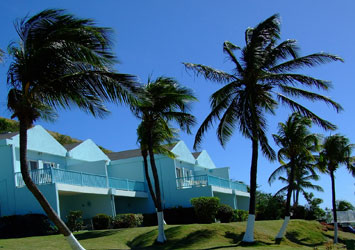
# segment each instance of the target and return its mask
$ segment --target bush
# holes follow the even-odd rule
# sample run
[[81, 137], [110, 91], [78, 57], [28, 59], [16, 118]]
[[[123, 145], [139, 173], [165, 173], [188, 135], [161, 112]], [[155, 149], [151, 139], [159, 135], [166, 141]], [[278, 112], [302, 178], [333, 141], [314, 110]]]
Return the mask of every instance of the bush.
[[34, 236], [41, 236], [46, 235], [53, 234], [58, 232], [57, 227], [53, 226], [47, 216], [42, 214], [27, 214], [25, 215], [17, 215], [1, 217], [0, 220], [0, 238], [12, 238], [12, 237], [16, 238]]
[[110, 227], [110, 223], [111, 219], [108, 215], [104, 214], [96, 214], [92, 219], [93, 224], [93, 228], [96, 230], [108, 229]]
[[70, 211], [68, 216], [66, 216], [67, 220], [66, 224], [71, 231], [73, 232], [78, 231], [82, 229], [83, 225], [82, 211], [80, 210], [76, 210], [78, 211]]
[[220, 222], [224, 223], [228, 223], [232, 221], [234, 216], [234, 212], [233, 208], [228, 205], [224, 204], [222, 204], [218, 207], [217, 211], [216, 218], [221, 221]]
[[235, 210], [234, 211], [234, 216], [233, 221], [238, 222], [242, 221], [246, 221], [248, 217], [248, 211], [244, 210], [241, 210], [237, 209]]
[[130, 228], [140, 226], [143, 222], [143, 216], [140, 214], [121, 214], [117, 215], [113, 218], [112, 223], [113, 228]]
[[190, 201], [194, 208], [195, 213], [197, 218], [198, 223], [212, 223], [215, 221], [215, 217], [217, 213], [217, 210], [219, 206], [219, 198], [215, 197], [201, 197], [197, 198], [192, 198]]
[[197, 221], [193, 207], [183, 207], [179, 206], [179, 207], [164, 209], [164, 218], [168, 225], [169, 224], [188, 224], [197, 223]]

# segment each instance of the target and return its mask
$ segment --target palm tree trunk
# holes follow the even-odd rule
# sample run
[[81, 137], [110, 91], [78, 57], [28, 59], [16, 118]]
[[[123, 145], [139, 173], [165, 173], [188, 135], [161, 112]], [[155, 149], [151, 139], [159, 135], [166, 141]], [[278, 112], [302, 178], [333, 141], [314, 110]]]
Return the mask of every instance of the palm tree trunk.
[[27, 164], [27, 130], [30, 126], [27, 118], [19, 118], [20, 134], [19, 133], [20, 139], [20, 162], [21, 172], [24, 182], [28, 188], [35, 197], [52, 222], [57, 226], [60, 233], [63, 234], [73, 250], [85, 250], [76, 239], [63, 221], [59, 217], [50, 205], [44, 196], [40, 191], [32, 180], [30, 176]]
[[144, 169], [147, 182], [149, 190], [153, 200], [154, 205], [156, 208], [158, 207], [157, 202], [156, 196], [153, 188], [149, 174], [148, 167], [147, 154], [147, 150], [141, 150], [142, 154], [144, 163]]
[[[288, 188], [286, 203], [285, 212], [285, 216], [283, 224], [279, 232], [276, 237], [277, 241], [278, 240], [282, 239], [286, 231], [288, 223], [289, 223], [290, 219], [290, 209], [292, 192], [294, 191], [294, 182], [295, 166], [291, 163], [291, 169], [290, 174], [288, 180], [289, 183]], [[292, 157], [291, 159], [291, 162], [293, 161]]]
[[252, 158], [250, 176], [250, 195], [249, 208], [249, 212], [246, 231], [243, 238], [243, 242], [254, 242], [254, 229], [255, 217], [256, 199], [257, 177], [257, 171], [258, 149], [258, 141], [257, 136], [254, 136], [252, 140]]
[[333, 241], [335, 245], [336, 244], [338, 243], [338, 228], [337, 219], [336, 204], [336, 200], [335, 185], [335, 181], [334, 172], [332, 169], [330, 172], [331, 179], [332, 191], [332, 200], [333, 212], [334, 230], [334, 237]]
[[296, 192], [296, 196], [295, 207], [299, 206], [298, 205], [300, 190], [299, 184]]
[[166, 242], [167, 240], [164, 231], [164, 219], [162, 206], [161, 195], [159, 179], [157, 169], [156, 167], [154, 154], [153, 150], [151, 134], [149, 134], [148, 137], [148, 150], [150, 159], [151, 167], [153, 175], [155, 187], [156, 199], [157, 218], [158, 220], [158, 235], [157, 242], [162, 243]]

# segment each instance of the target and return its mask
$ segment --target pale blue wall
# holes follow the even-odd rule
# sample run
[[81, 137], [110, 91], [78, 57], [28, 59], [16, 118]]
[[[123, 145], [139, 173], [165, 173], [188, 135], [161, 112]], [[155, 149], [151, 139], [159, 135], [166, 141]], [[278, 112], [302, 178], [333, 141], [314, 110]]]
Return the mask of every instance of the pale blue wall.
[[88, 161], [92, 161], [109, 160], [109, 159], [106, 154], [104, 154], [101, 150], [91, 139], [87, 139], [74, 148], [68, 152], [68, 154], [71, 158], [76, 159]]
[[180, 160], [194, 164], [195, 164], [195, 159], [194, 157], [186, 145], [183, 141], [179, 141], [174, 147], [174, 148], [170, 151], [176, 155], [176, 159], [179, 160]]
[[225, 179], [230, 179], [229, 176], [229, 167], [226, 167], [222, 168], [216, 168], [212, 169], [204, 168], [197, 168], [200, 170], [196, 171], [196, 175], [205, 175], [207, 174], [219, 177]]
[[132, 158], [113, 161], [111, 161], [107, 167], [109, 177], [124, 178], [132, 180], [141, 181], [145, 181], [145, 175], [143, 165], [143, 158], [141, 157], [136, 157]]
[[59, 197], [61, 216], [66, 222], [66, 217], [71, 210], [79, 210], [83, 211], [83, 218], [86, 219], [92, 218], [94, 216], [99, 213], [103, 213], [112, 216], [111, 195], [82, 194], [74, 194], [70, 195], [64, 194], [59, 194]]
[[115, 199], [115, 204], [116, 212], [117, 214], [128, 213], [153, 213], [155, 212], [155, 208], [153, 202], [151, 198], [138, 198], [128, 197], [116, 196]]
[[208, 154], [206, 150], [202, 150], [200, 154], [196, 160], [197, 164], [198, 165], [199, 165], [206, 168], [212, 169], [216, 168], [215, 164], [214, 163]]
[[67, 162], [67, 168], [65, 169], [69, 170], [74, 171], [87, 173], [106, 176], [106, 160], [96, 161], [89, 162], [80, 160], [68, 159]]
[[237, 209], [236, 202], [236, 195], [234, 194], [228, 194], [217, 192], [213, 192], [214, 197], [218, 197], [220, 199], [220, 203], [225, 204], [230, 206], [234, 209]]
[[251, 198], [242, 196], [237, 196], [237, 209], [248, 210], [249, 208], [249, 199]]

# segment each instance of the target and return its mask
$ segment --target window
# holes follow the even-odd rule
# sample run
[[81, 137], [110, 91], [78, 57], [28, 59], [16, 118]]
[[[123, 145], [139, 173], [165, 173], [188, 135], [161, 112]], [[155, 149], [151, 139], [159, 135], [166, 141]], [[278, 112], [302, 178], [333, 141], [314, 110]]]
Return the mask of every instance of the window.
[[176, 174], [177, 178], [179, 178], [183, 177], [182, 170], [181, 168], [176, 168]]
[[28, 161], [27, 163], [29, 171], [30, 170], [34, 170], [38, 169], [38, 162], [36, 161]]
[[44, 162], [43, 165], [43, 169], [56, 168], [57, 166], [57, 164], [53, 162]]

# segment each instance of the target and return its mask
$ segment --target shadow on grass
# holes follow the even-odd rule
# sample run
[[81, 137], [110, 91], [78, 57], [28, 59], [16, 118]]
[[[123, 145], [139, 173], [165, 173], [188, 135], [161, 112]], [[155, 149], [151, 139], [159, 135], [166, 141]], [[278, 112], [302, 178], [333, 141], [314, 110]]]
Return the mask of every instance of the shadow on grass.
[[294, 243], [301, 245], [310, 247], [314, 247], [322, 245], [325, 242], [321, 241], [316, 243], [312, 243], [306, 242], [310, 240], [310, 238], [301, 238], [299, 233], [296, 231], [290, 231], [292, 232], [287, 232], [285, 236], [288, 240]]
[[164, 230], [168, 240], [166, 243], [162, 244], [155, 242], [150, 246], [149, 246], [154, 238], [154, 241], [157, 236], [157, 230], [153, 230], [138, 236], [131, 241], [126, 244], [133, 249], [154, 249], [167, 250], [179, 248], [182, 249], [186, 248], [194, 244], [202, 241], [211, 239], [216, 231], [207, 229], [199, 230], [195, 231], [182, 238], [178, 239], [170, 239], [179, 234], [183, 229], [179, 226], [171, 228]]
[[75, 234], [75, 236], [77, 239], [78, 240], [82, 240], [96, 238], [104, 237], [112, 235], [117, 233], [118, 230], [108, 230], [104, 231], [91, 231], [83, 233], [77, 234]]
[[[355, 250], [355, 238], [354, 240], [352, 239], [343, 239], [338, 237], [338, 242], [343, 244], [345, 245], [347, 250]], [[325, 234], [327, 233], [322, 233], [323, 235], [332, 241], [334, 237], [331, 235]]]

